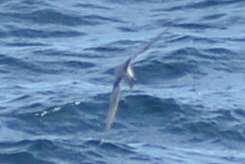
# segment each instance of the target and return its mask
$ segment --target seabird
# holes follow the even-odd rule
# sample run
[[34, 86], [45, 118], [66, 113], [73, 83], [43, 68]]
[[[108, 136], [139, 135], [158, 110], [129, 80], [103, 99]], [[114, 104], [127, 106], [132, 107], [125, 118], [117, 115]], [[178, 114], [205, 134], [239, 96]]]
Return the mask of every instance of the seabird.
[[107, 115], [106, 124], [106, 131], [108, 131], [111, 127], [115, 119], [116, 113], [117, 112], [120, 99], [120, 85], [123, 80], [126, 81], [130, 88], [132, 88], [136, 80], [133, 68], [133, 59], [134, 59], [139, 55], [143, 53], [151, 47], [153, 43], [154, 43], [160, 38], [162, 34], [166, 32], [166, 30], [165, 30], [159, 34], [155, 37], [149, 42], [141, 49], [135, 54], [127, 60], [126, 61], [126, 62], [119, 66], [116, 70], [116, 79], [113, 85], [112, 94], [111, 94], [109, 110]]

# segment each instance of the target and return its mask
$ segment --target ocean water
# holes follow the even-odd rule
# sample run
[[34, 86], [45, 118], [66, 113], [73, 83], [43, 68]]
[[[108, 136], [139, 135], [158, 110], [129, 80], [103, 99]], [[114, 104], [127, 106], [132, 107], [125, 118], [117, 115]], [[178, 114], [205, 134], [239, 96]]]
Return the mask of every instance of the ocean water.
[[[50, 0], [0, 0], [0, 164], [186, 164], [245, 164], [245, 52], [244, 48], [245, 34], [245, 1], [241, 0], [129, 0], [72, 0], [66, 1]], [[123, 86], [119, 110], [114, 124], [101, 145], [99, 140], [104, 136], [105, 120], [114, 78], [113, 70], [136, 52], [162, 31], [167, 30], [161, 38], [135, 60], [135, 71], [137, 82], [133, 89]]]

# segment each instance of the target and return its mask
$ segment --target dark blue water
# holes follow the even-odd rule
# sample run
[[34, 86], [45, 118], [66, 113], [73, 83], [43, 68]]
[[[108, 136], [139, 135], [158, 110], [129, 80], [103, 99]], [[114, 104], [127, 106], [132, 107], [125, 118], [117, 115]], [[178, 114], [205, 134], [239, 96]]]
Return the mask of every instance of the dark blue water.
[[[245, 54], [244, 48], [245, 34], [245, 0], [174, 0], [170, 1], [152, 0], [72, 0], [68, 1], [48, 0], [0, 0], [0, 7], [0, 164], [115, 164], [163, 164], [240, 164], [245, 163]], [[138, 80], [136, 86], [131, 90], [124, 86], [122, 94], [119, 111], [112, 129], [105, 139], [103, 144], [99, 144], [99, 139], [104, 135], [105, 119], [109, 104], [109, 99], [114, 79], [113, 69], [124, 61], [164, 29], [168, 29], [152, 47], [135, 61], [135, 72]]]

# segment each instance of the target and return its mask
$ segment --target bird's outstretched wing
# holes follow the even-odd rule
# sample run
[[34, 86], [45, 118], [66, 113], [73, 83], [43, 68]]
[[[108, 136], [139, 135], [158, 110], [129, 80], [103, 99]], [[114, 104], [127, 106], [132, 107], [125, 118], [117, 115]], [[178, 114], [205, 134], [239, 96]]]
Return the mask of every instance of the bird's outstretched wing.
[[159, 40], [162, 35], [167, 32], [168, 28], [166, 29], [153, 38], [151, 39], [153, 40], [151, 40], [138, 51], [129, 59], [130, 61], [130, 62], [134, 59], [139, 55], [143, 53], [149, 49], [155, 42]]
[[115, 83], [114, 84], [112, 92], [110, 101], [110, 105], [107, 117], [106, 124], [106, 131], [108, 131], [111, 127], [116, 115], [116, 113], [118, 109], [119, 102], [120, 96], [120, 83], [121, 79], [117, 79]]

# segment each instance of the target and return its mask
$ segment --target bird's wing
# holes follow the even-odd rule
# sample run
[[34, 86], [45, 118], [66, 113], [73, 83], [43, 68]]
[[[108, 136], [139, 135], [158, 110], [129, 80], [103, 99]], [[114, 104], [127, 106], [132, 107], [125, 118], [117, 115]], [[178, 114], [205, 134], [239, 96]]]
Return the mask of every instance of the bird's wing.
[[134, 59], [139, 55], [143, 53], [147, 50], [158, 40], [159, 40], [162, 35], [166, 32], [167, 32], [168, 28], [166, 29], [160, 33], [150, 41], [138, 51], [137, 50], [136, 54], [134, 54], [130, 59], [129, 58], [130, 62]]
[[118, 109], [119, 102], [120, 96], [120, 83], [121, 79], [117, 79], [115, 83], [114, 84], [111, 96], [110, 105], [107, 117], [106, 124], [106, 131], [108, 131], [111, 127], [116, 115], [116, 113]]

